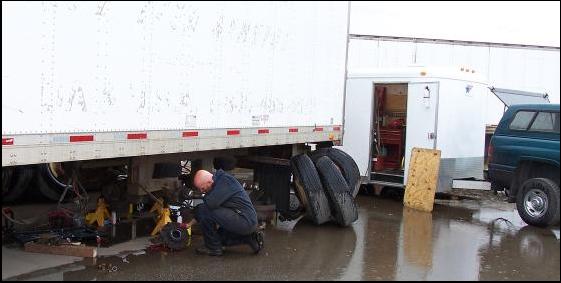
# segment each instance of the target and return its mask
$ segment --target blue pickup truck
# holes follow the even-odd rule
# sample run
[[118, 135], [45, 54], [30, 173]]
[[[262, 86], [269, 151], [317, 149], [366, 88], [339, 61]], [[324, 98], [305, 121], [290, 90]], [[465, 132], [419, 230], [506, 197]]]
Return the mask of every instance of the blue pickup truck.
[[526, 104], [524, 105], [511, 105], [504, 114], [491, 140], [489, 150], [489, 179], [494, 190], [505, 190], [510, 202], [516, 202], [518, 213], [526, 223], [536, 226], [545, 226], [559, 224], [560, 215], [560, 104]]

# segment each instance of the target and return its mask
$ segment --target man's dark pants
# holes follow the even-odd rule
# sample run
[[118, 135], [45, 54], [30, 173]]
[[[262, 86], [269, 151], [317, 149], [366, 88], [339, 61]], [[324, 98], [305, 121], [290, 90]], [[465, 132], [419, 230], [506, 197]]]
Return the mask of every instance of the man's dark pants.
[[243, 244], [247, 244], [251, 239], [251, 235], [256, 229], [256, 225], [251, 225], [246, 221], [244, 217], [233, 209], [221, 207], [212, 210], [204, 203], [197, 206], [195, 210], [195, 217], [201, 228], [204, 236], [205, 246], [211, 250], [220, 250], [224, 246], [231, 246]]

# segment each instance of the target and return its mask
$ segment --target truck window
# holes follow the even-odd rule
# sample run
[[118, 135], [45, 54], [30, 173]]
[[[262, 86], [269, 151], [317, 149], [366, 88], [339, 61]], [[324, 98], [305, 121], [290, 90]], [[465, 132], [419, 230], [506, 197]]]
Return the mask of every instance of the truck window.
[[535, 112], [531, 111], [521, 111], [517, 112], [509, 127], [509, 129], [514, 130], [527, 130], [530, 123], [535, 114]]
[[559, 113], [549, 112], [540, 112], [536, 117], [530, 128], [530, 131], [551, 132], [554, 132], [559, 133]]

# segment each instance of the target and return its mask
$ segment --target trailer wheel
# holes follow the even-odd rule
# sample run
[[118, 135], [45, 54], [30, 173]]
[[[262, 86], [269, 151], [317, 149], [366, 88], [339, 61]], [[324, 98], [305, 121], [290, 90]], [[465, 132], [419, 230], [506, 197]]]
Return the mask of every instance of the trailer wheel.
[[12, 202], [18, 199], [28, 188], [34, 172], [32, 166], [19, 166], [14, 168], [10, 167], [2, 168], [3, 173], [2, 178], [3, 189], [2, 196], [3, 202]]
[[188, 240], [188, 233], [187, 229], [183, 227], [178, 223], [174, 222], [170, 222], [164, 226], [160, 232], [160, 236], [164, 244], [169, 248], [173, 250], [181, 250], [186, 247]]
[[349, 192], [348, 185], [339, 169], [333, 161], [328, 156], [323, 156], [317, 160], [316, 164], [322, 183], [329, 197], [335, 220], [340, 226], [348, 226], [358, 219], [358, 213], [356, 205], [352, 196]]
[[[38, 173], [37, 181], [39, 190], [42, 194], [44, 196], [50, 200], [54, 201], [58, 201], [61, 195], [64, 191], [70, 179], [70, 175], [69, 174], [64, 167], [62, 163], [50, 163], [46, 164], [41, 164], [37, 167]], [[68, 198], [73, 192], [69, 191], [64, 198]]]
[[325, 223], [331, 219], [330, 207], [329, 202], [322, 185], [317, 171], [311, 159], [306, 154], [301, 154], [291, 158], [291, 164], [296, 190], [309, 218], [317, 225]]
[[312, 153], [312, 160], [316, 163], [319, 158], [323, 156], [328, 156], [337, 166], [340, 170], [349, 187], [349, 190], [354, 199], [358, 193], [360, 189], [360, 172], [358, 166], [351, 156], [345, 152], [341, 150], [334, 148], [323, 148], [317, 150]]

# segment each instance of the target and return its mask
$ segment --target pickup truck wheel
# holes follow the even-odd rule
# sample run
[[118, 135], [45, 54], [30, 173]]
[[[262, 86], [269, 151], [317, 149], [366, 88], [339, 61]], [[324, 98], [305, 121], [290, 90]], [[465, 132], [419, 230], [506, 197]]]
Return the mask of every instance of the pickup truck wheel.
[[296, 191], [306, 211], [307, 216], [317, 225], [322, 224], [332, 219], [329, 202], [322, 185], [320, 178], [312, 160], [305, 154], [301, 154], [291, 158], [291, 164]]
[[522, 219], [528, 224], [541, 227], [552, 225], [559, 223], [560, 215], [560, 194], [559, 187], [556, 183], [549, 179], [543, 178], [533, 178], [524, 182], [519, 190], [517, 197], [517, 210]]

